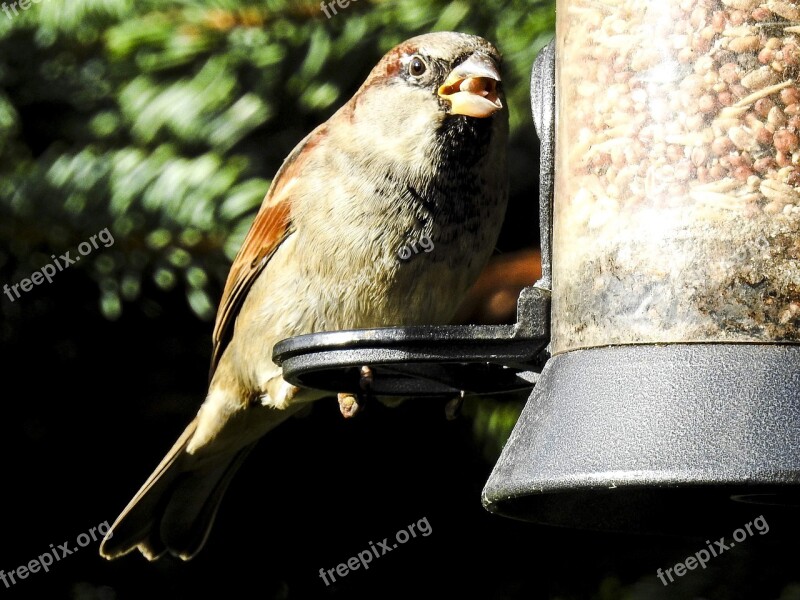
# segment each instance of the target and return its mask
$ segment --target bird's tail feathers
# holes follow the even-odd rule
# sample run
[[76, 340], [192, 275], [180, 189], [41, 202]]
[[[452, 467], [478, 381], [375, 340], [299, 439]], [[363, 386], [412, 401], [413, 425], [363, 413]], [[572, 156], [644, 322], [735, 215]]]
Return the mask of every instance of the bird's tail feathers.
[[156, 560], [168, 551], [184, 560], [190, 560], [204, 545], [223, 496], [233, 476], [255, 444], [250, 445], [235, 452], [205, 459], [201, 464], [185, 451], [197, 425], [196, 418], [186, 429], [145, 483], [115, 521], [102, 543], [100, 550], [101, 555], [109, 559], [116, 558], [138, 548], [148, 560]]

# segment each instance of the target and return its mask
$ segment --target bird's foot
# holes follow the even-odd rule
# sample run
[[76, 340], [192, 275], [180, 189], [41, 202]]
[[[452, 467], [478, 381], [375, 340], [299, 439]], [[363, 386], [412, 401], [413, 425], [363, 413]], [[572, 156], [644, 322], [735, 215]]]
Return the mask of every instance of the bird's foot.
[[361, 408], [358, 399], [354, 394], [346, 393], [339, 393], [338, 396], [339, 409], [343, 417], [347, 419], [351, 418], [357, 414]]
[[454, 420], [460, 416], [461, 408], [462, 408], [465, 396], [465, 393], [462, 389], [459, 396], [447, 402], [445, 406], [445, 413], [447, 420]]
[[370, 392], [373, 381], [373, 373], [370, 367], [364, 365], [360, 371], [360, 380], [359, 385], [361, 392], [357, 394], [347, 393], [338, 393], [338, 400], [340, 411], [344, 418], [349, 419], [356, 415], [359, 411], [363, 409], [370, 395]]
[[360, 382], [359, 384], [360, 388], [364, 394], [369, 394], [373, 384], [374, 378], [373, 372], [371, 368], [367, 366], [362, 366], [360, 370]]

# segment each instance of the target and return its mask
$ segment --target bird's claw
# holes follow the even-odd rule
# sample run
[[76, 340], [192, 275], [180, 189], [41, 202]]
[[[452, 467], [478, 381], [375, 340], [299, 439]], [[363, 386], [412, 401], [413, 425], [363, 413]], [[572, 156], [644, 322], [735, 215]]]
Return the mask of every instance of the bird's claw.
[[461, 408], [462, 408], [465, 396], [465, 392], [462, 390], [459, 396], [447, 402], [445, 406], [445, 413], [447, 420], [454, 420], [460, 416]]
[[342, 415], [345, 419], [351, 418], [357, 414], [361, 408], [358, 399], [354, 394], [346, 393], [339, 393], [338, 398], [339, 408]]
[[370, 367], [366, 366], [362, 366], [360, 370], [360, 379], [359, 386], [362, 391], [366, 394], [370, 392], [374, 379], [373, 371]]
[[351, 418], [357, 414], [364, 406], [369, 396], [373, 380], [373, 373], [370, 367], [364, 365], [360, 371], [360, 377], [359, 386], [362, 392], [358, 394], [346, 393], [338, 393], [338, 400], [340, 411], [343, 417], [347, 419]]

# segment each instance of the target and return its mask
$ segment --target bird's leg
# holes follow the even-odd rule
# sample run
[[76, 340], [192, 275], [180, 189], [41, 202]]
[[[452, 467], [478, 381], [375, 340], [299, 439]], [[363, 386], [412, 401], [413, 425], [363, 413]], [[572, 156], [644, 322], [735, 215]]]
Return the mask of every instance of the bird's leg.
[[461, 409], [464, 401], [465, 395], [465, 391], [461, 390], [459, 396], [447, 402], [445, 406], [445, 413], [447, 420], [454, 420], [460, 416]]
[[338, 400], [340, 411], [344, 418], [351, 418], [357, 414], [363, 407], [370, 396], [370, 391], [373, 380], [373, 373], [370, 367], [364, 365], [360, 371], [360, 379], [359, 386], [361, 391], [357, 394], [345, 393], [338, 393]]

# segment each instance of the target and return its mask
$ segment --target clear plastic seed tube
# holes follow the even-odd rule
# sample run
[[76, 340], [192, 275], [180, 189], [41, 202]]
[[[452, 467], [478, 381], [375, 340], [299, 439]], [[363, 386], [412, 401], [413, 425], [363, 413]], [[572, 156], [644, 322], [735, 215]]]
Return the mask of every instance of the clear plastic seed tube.
[[557, 353], [575, 349], [618, 344], [710, 342], [800, 342], [800, 16], [800, 2], [782, 0], [559, 0], [557, 29], [558, 97], [554, 223], [553, 350]]

